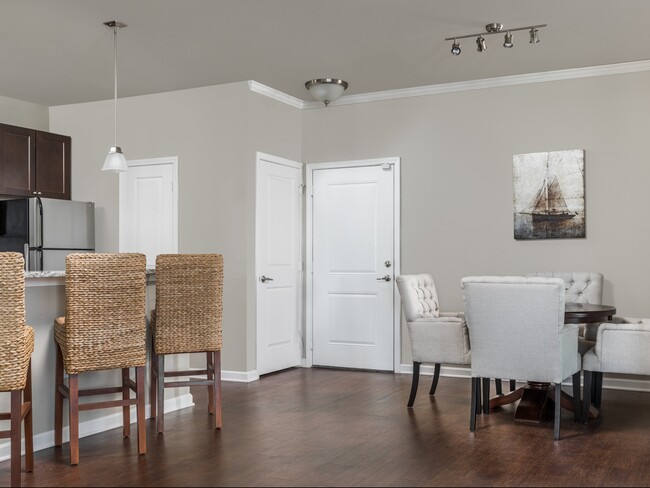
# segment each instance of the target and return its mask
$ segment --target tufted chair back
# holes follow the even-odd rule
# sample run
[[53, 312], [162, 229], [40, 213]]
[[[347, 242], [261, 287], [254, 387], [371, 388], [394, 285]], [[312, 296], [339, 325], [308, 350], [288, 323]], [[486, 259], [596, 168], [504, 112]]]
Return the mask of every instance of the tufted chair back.
[[416, 274], [412, 275], [401, 275], [396, 278], [396, 282], [401, 296], [402, 305], [407, 322], [412, 322], [417, 319], [428, 318], [435, 318], [439, 317], [439, 305], [438, 298], [433, 278], [430, 274]]
[[595, 272], [537, 272], [526, 275], [529, 277], [536, 277], [559, 278], [564, 280], [566, 293], [566, 302], [582, 303], [599, 305], [602, 304], [603, 278], [603, 274]]

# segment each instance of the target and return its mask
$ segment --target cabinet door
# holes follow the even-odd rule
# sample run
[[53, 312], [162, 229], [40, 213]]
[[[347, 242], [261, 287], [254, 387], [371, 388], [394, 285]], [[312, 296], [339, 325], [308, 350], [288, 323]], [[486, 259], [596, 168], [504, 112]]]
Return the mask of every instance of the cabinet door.
[[0, 194], [16, 196], [32, 196], [36, 193], [35, 162], [35, 138], [36, 130], [0, 124]]
[[35, 185], [39, 196], [49, 198], [70, 199], [71, 137], [38, 131], [36, 133], [36, 160], [35, 169], [36, 181]]

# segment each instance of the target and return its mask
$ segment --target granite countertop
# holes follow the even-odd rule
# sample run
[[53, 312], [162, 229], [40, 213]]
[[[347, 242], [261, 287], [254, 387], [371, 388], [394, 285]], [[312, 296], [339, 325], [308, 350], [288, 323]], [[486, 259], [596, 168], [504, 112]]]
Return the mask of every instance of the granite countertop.
[[[57, 271], [29, 271], [25, 272], [25, 279], [32, 278], [61, 278], [65, 277], [65, 270]], [[146, 272], [148, 276], [151, 275], [155, 275], [155, 268], [147, 268]]]

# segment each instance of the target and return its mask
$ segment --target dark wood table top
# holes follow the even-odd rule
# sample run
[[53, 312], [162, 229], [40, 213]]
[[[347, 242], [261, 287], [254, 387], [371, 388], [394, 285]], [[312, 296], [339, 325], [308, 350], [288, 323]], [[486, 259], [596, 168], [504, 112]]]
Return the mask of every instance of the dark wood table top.
[[605, 322], [612, 319], [612, 318], [616, 313], [616, 308], [610, 305], [600, 305], [576, 303], [565, 303], [565, 323], [584, 323]]

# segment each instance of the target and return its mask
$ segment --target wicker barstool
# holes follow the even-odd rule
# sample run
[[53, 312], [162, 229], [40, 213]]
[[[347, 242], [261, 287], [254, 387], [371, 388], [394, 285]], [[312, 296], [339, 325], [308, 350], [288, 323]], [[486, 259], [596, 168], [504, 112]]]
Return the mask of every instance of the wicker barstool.
[[[157, 416], [157, 432], [162, 433], [164, 429], [164, 388], [191, 386], [208, 386], [208, 412], [214, 416], [214, 428], [221, 429], [221, 359], [222, 335], [223, 256], [219, 254], [178, 254], [156, 256], [156, 309], [152, 312], [151, 327], [152, 331], [151, 404], [152, 416]], [[165, 354], [205, 352], [207, 357], [207, 368], [203, 370], [165, 372], [164, 363]], [[207, 379], [197, 379], [185, 381], [165, 382], [165, 377], [193, 376], [206, 375]]]
[[[146, 332], [145, 311], [146, 277], [146, 257], [141, 254], [117, 254], [86, 253], [82, 254], [71, 254], [66, 257], [66, 316], [55, 319], [55, 339], [57, 343], [55, 417], [55, 446], [62, 446], [63, 397], [69, 400], [70, 462], [75, 466], [79, 461], [79, 411], [116, 407], [123, 407], [123, 437], [130, 437], [130, 405], [137, 405], [138, 443], [138, 452], [143, 455], [146, 451], [145, 422], [145, 399], [144, 388], [146, 357]], [[122, 386], [79, 390], [78, 375], [83, 372], [110, 369], [122, 369]], [[122, 393], [122, 400], [103, 401], [79, 404], [79, 396], [105, 395], [109, 393]], [[132, 366], [136, 372], [135, 383], [130, 379], [129, 370]], [[64, 366], [69, 376], [68, 387], [64, 383]], [[136, 392], [135, 398], [130, 398], [130, 389]]]
[[0, 255], [0, 392], [11, 392], [10, 412], [0, 413], [0, 420], [10, 420], [10, 430], [0, 431], [0, 438], [9, 438], [11, 443], [11, 486], [21, 486], [21, 421], [25, 420], [25, 437], [26, 471], [33, 472], [33, 438], [32, 413], [31, 357], [34, 347], [34, 330], [25, 324], [25, 302], [24, 260], [22, 254], [3, 251]]

